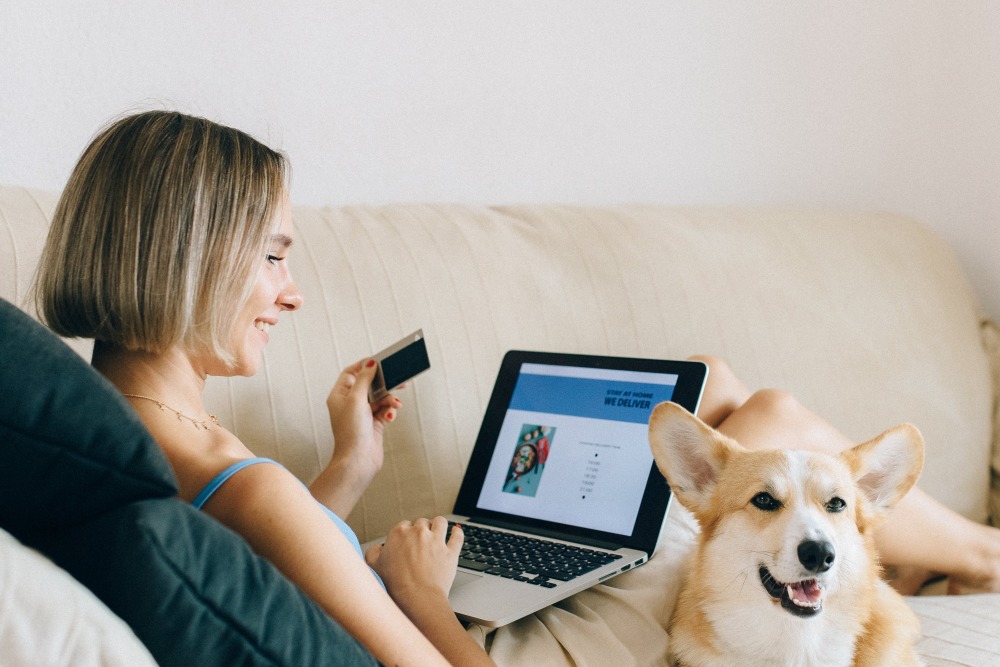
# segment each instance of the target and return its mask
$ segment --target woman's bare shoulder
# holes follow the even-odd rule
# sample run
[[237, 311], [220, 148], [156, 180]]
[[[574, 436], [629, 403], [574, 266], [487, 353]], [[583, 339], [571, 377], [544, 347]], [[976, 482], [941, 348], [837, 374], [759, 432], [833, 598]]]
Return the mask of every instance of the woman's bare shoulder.
[[146, 422], [147, 428], [166, 457], [177, 479], [180, 499], [190, 502], [214, 479], [230, 466], [242, 460], [253, 458], [254, 454], [234, 434], [219, 426], [207, 430], [191, 428], [190, 432], [175, 425], [154, 422]]

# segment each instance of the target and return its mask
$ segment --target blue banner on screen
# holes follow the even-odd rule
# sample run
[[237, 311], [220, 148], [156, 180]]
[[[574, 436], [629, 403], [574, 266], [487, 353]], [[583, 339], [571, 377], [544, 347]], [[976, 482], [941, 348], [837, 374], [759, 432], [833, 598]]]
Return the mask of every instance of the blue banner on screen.
[[652, 410], [658, 403], [671, 400], [675, 388], [675, 384], [653, 384], [588, 378], [545, 375], [522, 372], [516, 383], [510, 407], [517, 410], [552, 413], [581, 417], [646, 424]]

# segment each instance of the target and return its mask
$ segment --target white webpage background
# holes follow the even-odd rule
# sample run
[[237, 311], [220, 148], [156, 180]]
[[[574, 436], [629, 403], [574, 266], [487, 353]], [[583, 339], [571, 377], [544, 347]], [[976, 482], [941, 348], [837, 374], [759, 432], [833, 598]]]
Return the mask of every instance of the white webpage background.
[[[602, 420], [555, 414], [510, 410], [505, 417], [477, 505], [479, 508], [624, 535], [632, 533], [653, 459], [648, 444], [648, 427], [644, 424]], [[547, 461], [535, 497], [502, 492], [506, 476], [523, 424], [547, 425], [555, 428]], [[599, 464], [593, 487], [585, 492], [581, 490], [589, 464], [596, 460]]]

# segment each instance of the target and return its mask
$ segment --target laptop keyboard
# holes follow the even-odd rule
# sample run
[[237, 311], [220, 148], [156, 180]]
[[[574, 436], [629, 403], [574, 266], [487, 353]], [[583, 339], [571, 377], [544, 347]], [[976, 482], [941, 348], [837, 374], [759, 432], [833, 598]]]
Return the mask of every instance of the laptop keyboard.
[[458, 563], [460, 567], [548, 588], [556, 587], [557, 582], [568, 581], [621, 558], [620, 555], [513, 534], [481, 527], [462, 524], [465, 539]]

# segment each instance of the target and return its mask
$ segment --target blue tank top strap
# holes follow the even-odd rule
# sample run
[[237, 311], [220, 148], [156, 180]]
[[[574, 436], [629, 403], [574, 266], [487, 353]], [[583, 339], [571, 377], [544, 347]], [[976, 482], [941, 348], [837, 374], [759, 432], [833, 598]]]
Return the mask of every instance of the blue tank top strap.
[[260, 463], [271, 463], [277, 465], [281, 465], [272, 459], [261, 457], [239, 460], [225, 469], [209, 482], [196, 497], [192, 502], [192, 506], [200, 510], [208, 500], [232, 475], [249, 466]]

